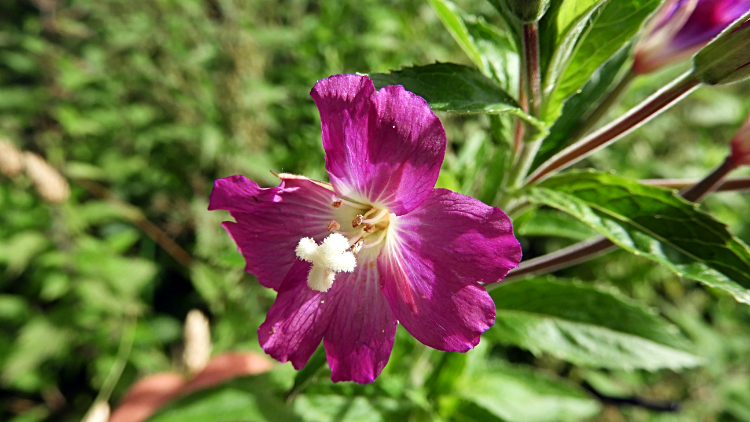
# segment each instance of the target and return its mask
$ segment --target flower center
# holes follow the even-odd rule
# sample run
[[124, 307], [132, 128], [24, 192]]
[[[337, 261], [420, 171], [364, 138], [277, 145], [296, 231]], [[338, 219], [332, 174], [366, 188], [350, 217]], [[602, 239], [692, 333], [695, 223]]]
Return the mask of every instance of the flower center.
[[[324, 292], [330, 290], [337, 272], [352, 272], [356, 266], [357, 262], [356, 255], [363, 250], [382, 246], [388, 231], [391, 216], [387, 209], [371, 207], [363, 213], [356, 214], [351, 223], [332, 220], [326, 224], [326, 228], [330, 233], [319, 246], [312, 238], [302, 238], [295, 249], [297, 257], [313, 264], [307, 279], [308, 286], [314, 290]], [[338, 199], [331, 204], [335, 208], [341, 208], [345, 204], [349, 209], [357, 207], [360, 212], [364, 211], [361, 205]]]

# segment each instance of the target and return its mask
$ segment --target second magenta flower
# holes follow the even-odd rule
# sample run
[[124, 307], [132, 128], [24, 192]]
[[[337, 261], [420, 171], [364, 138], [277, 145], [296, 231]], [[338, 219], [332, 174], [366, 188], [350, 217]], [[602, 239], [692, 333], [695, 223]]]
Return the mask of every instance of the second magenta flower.
[[646, 28], [640, 42], [636, 45], [635, 60], [633, 66], [634, 72], [641, 74], [649, 73], [667, 65], [688, 59], [698, 51], [729, 25], [750, 10], [750, 0], [668, 0], [656, 14]]

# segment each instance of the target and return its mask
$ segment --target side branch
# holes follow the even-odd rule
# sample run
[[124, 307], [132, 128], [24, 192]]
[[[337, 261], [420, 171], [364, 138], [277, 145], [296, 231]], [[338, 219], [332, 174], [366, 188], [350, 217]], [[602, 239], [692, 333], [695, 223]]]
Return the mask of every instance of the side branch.
[[527, 184], [539, 181], [554, 172], [569, 166], [598, 150], [610, 144], [644, 124], [696, 89], [700, 85], [700, 81], [695, 78], [691, 74], [687, 73], [643, 102], [642, 104], [616, 120], [580, 140], [562, 151], [540, 166], [527, 180]]

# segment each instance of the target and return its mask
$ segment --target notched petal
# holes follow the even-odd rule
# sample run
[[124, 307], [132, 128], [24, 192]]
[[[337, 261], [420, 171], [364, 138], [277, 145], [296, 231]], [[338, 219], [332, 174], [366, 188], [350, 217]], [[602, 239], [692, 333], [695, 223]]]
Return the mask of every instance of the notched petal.
[[399, 86], [388, 86], [376, 92], [369, 77], [357, 75], [337, 75], [317, 82], [311, 93], [320, 111], [327, 170], [334, 188], [340, 195], [388, 209], [399, 216], [417, 207], [426, 197], [434, 186], [444, 157], [446, 142], [445, 132], [440, 122], [423, 99]]
[[510, 269], [517, 266], [521, 258], [521, 248], [514, 236], [509, 218], [497, 208], [490, 207], [472, 198], [442, 189], [435, 189], [419, 208], [392, 221], [392, 229], [378, 263], [383, 273], [383, 290], [398, 320], [412, 335], [423, 343], [436, 349], [452, 351], [465, 351], [477, 345], [481, 334], [494, 323], [495, 309], [493, 302], [480, 282], [495, 282], [503, 278]]

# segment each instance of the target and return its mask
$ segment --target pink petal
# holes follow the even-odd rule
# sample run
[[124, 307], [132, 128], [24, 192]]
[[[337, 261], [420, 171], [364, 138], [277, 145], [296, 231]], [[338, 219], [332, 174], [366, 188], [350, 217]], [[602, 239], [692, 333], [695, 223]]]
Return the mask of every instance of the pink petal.
[[246, 271], [255, 275], [263, 286], [278, 290], [280, 284], [296, 259], [295, 248], [302, 237], [311, 237], [320, 242], [328, 233], [326, 226], [330, 220], [351, 221], [359, 211], [346, 206], [335, 208], [331, 205], [337, 197], [331, 189], [327, 189], [324, 184], [301, 177], [281, 175], [282, 183], [277, 187], [261, 188], [255, 183], [239, 175], [216, 180], [210, 197], [209, 210], [228, 210], [236, 222], [226, 222], [222, 224], [238, 246], [240, 252], [246, 260]]
[[352, 274], [338, 274], [333, 286], [324, 300], [333, 304], [332, 315], [329, 326], [324, 335], [324, 343], [333, 381], [354, 381], [360, 383], [371, 383], [377, 378], [388, 361], [393, 347], [397, 323], [388, 303], [380, 288], [378, 272], [375, 253], [368, 257], [368, 251], [362, 251], [358, 256], [358, 266]]
[[418, 340], [433, 348], [450, 351], [466, 351], [479, 343], [479, 336], [494, 323], [495, 309], [493, 302], [480, 282], [494, 282], [503, 278], [509, 270], [517, 266], [521, 258], [521, 248], [514, 236], [510, 220], [503, 212], [472, 198], [442, 189], [436, 189], [418, 209], [391, 222], [393, 226], [378, 262], [383, 278], [383, 290], [397, 319]]
[[331, 302], [325, 303], [325, 293], [310, 289], [307, 284], [307, 276], [312, 264], [303, 261], [297, 260], [292, 266], [286, 277], [279, 287], [277, 298], [269, 310], [265, 321], [258, 329], [259, 342], [264, 351], [281, 362], [291, 361], [295, 369], [301, 369], [307, 362], [320, 343], [330, 321], [330, 312], [324, 312], [325, 308], [330, 308]]
[[351, 274], [338, 273], [330, 290], [324, 293], [311, 290], [307, 285], [306, 278], [310, 265], [301, 261], [294, 265], [281, 286], [276, 300], [269, 311], [267, 318], [258, 331], [261, 345], [268, 354], [282, 362], [290, 361], [297, 370], [304, 366], [323, 338], [329, 364], [331, 368], [333, 381], [355, 381], [361, 383], [372, 382], [380, 373], [386, 364], [392, 350], [396, 327], [396, 321], [379, 287], [375, 255], [364, 261], [360, 253], [357, 269]]
[[404, 214], [417, 207], [427, 196], [435, 184], [446, 148], [446, 137], [441, 123], [421, 97], [406, 91], [400, 86], [388, 86], [376, 92], [372, 82], [367, 76], [353, 75], [336, 75], [317, 82], [311, 93], [321, 115], [324, 148], [326, 152], [326, 167], [335, 190], [341, 195], [365, 203], [388, 209], [398, 215]]

